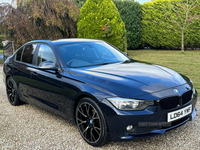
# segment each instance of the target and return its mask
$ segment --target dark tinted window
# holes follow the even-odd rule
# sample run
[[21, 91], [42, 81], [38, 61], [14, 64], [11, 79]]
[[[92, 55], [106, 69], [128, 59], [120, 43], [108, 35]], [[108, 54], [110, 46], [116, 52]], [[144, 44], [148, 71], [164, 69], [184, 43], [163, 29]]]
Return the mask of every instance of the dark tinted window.
[[29, 63], [31, 64], [32, 62], [33, 57], [37, 44], [32, 44], [25, 46], [23, 53], [22, 60], [22, 62]]
[[38, 66], [41, 62], [48, 61], [53, 61], [56, 65], [56, 59], [54, 54], [51, 48], [52, 47], [47, 46], [49, 45], [41, 44], [38, 52], [37, 60], [37, 64]]
[[21, 61], [21, 56], [23, 49], [24, 48], [22, 48], [18, 50], [16, 54], [16, 59], [17, 61]]

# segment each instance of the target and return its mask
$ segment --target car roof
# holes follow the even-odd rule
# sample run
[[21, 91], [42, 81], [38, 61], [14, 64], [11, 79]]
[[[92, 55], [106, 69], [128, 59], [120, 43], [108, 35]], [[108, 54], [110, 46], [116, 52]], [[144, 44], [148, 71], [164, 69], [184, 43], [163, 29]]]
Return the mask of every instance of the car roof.
[[51, 40], [36, 40], [28, 42], [29, 43], [36, 42], [41, 43], [45, 43], [52, 44], [52, 43], [56, 45], [67, 43], [71, 43], [82, 42], [99, 42], [103, 40], [91, 39], [77, 38], [68, 38], [70, 39], [65, 39]]

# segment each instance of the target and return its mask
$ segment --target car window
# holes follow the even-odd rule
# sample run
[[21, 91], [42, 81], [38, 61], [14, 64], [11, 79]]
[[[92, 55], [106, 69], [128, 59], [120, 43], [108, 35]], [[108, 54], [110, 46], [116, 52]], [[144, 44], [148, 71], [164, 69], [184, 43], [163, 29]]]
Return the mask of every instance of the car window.
[[26, 46], [25, 47], [23, 52], [22, 61], [23, 62], [32, 64], [33, 57], [37, 44], [31, 44]]
[[37, 64], [38, 66], [41, 62], [48, 61], [53, 61], [56, 65], [56, 58], [50, 46], [49, 46], [45, 44], [41, 44], [38, 52], [37, 60]]
[[23, 49], [23, 47], [19, 49], [16, 54], [16, 59], [17, 61], [21, 61], [21, 56]]
[[81, 42], [79, 43], [74, 43], [58, 45], [59, 52], [60, 52], [63, 59], [68, 67], [83, 67], [88, 66], [106, 64], [123, 62], [130, 59], [128, 58], [116, 49], [108, 44], [104, 42]]

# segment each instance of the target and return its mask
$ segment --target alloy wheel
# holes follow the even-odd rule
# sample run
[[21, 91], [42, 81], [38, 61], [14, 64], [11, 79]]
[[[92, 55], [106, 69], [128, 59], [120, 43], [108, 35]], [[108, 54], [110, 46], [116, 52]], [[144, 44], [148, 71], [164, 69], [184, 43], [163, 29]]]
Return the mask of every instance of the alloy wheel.
[[7, 91], [8, 98], [11, 104], [12, 102], [12, 105], [15, 101], [16, 97], [16, 93], [14, 85], [12, 81], [10, 80], [8, 80], [6, 89]]
[[83, 102], [77, 107], [76, 118], [77, 125], [81, 134], [86, 141], [90, 143], [95, 143], [100, 139], [102, 132], [101, 125], [101, 121], [98, 112], [91, 104], [87, 102]]

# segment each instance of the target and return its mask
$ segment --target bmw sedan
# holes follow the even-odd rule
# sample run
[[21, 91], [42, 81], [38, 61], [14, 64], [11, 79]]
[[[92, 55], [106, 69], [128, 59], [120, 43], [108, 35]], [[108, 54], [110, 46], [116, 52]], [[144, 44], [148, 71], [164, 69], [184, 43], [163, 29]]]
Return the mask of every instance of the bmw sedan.
[[11, 56], [5, 61], [3, 69], [7, 95], [10, 104], [16, 106], [23, 102], [31, 104], [60, 115], [74, 122], [79, 130], [80, 134], [87, 143], [93, 146], [101, 146], [108, 142], [108, 139], [113, 141], [143, 138], [158, 135], [194, 119], [196, 115], [196, 110], [195, 106], [197, 99], [197, 93], [191, 80], [185, 76], [165, 67], [153, 64], [137, 61], [130, 58], [127, 55], [108, 43], [100, 40], [80, 39], [65, 39], [52, 41], [40, 40], [28, 42], [22, 46]]

